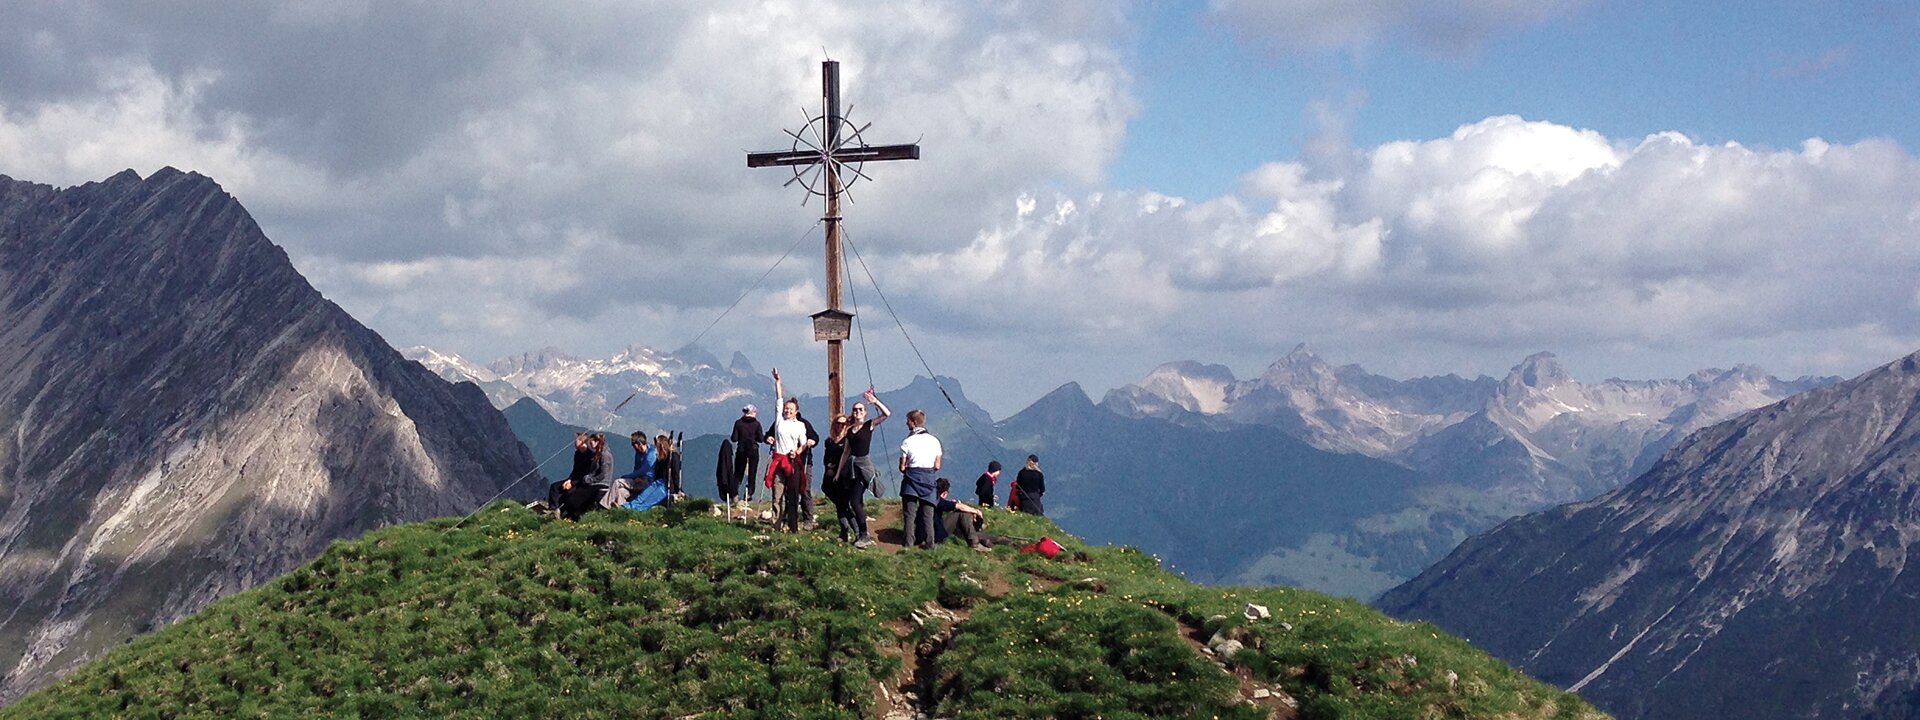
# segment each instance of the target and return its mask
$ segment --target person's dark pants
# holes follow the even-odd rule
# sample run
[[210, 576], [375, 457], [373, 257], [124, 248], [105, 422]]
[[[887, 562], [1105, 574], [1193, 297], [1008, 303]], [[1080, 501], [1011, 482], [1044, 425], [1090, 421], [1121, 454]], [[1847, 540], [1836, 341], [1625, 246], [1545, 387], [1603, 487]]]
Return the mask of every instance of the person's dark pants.
[[933, 544], [935, 537], [934, 525], [936, 512], [934, 503], [921, 498], [903, 495], [902, 500], [903, 531], [904, 535], [903, 544], [908, 547], [929, 547]]
[[556, 496], [551, 493], [557, 489], [558, 483], [550, 489], [550, 497], [553, 501], [553, 506], [563, 518], [576, 519], [596, 507], [607, 489], [605, 485], [588, 484], [576, 481], [572, 490], [561, 492]]
[[957, 538], [963, 541], [970, 547], [980, 545], [981, 539], [973, 515], [956, 511], [952, 511], [945, 514], [941, 521], [949, 539]]
[[1039, 495], [1023, 494], [1020, 500], [1019, 510], [1024, 513], [1039, 516], [1045, 516], [1042, 500]]
[[781, 485], [776, 486], [783, 491], [779, 494], [780, 504], [780, 519], [786, 526], [789, 532], [797, 532], [802, 516], [801, 503], [805, 495], [799, 488], [794, 486], [792, 480], [780, 480]]
[[817, 522], [815, 508], [815, 503], [811, 478], [811, 463], [804, 463], [798, 469], [800, 486], [801, 506], [804, 521], [811, 525]]
[[846, 508], [842, 515], [851, 519], [853, 526], [855, 542], [872, 539], [869, 528], [864, 506], [865, 496], [865, 488], [848, 488], [845, 504]]
[[865, 489], [858, 484], [857, 477], [850, 477], [842, 480], [830, 490], [823, 488], [835, 507], [840, 539], [847, 542], [856, 542], [870, 539], [864, 508]]
[[558, 510], [562, 505], [564, 497], [567, 491], [562, 487], [568, 482], [564, 479], [550, 484], [547, 499], [548, 507]]
[[743, 480], [745, 484], [745, 497], [751, 501], [755, 493], [755, 487], [754, 483], [759, 481], [760, 456], [755, 445], [743, 445], [744, 449], [736, 448], [734, 458], [734, 466], [736, 470], [736, 478], [734, 496], [740, 496], [739, 485]]

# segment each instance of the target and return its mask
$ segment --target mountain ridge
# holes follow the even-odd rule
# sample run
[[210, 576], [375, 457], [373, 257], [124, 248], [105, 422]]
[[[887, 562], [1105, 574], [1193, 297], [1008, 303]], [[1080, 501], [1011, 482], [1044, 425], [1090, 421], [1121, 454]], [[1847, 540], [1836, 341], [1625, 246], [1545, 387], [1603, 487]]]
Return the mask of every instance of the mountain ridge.
[[[1379, 599], [1379, 606], [1398, 616], [1434, 620], [1555, 683], [1574, 688], [1622, 717], [1909, 717], [1920, 702], [1920, 572], [1920, 513], [1920, 352], [1841, 383], [1803, 393], [1695, 432], [1634, 481], [1596, 499], [1517, 518], [1466, 542], [1440, 563]], [[1486, 612], [1474, 601], [1492, 591], [1508, 599], [1499, 613]]]
[[9, 700], [102, 651], [309, 559], [335, 537], [472, 506], [533, 462], [477, 387], [449, 384], [401, 356], [308, 284], [235, 199], [207, 177], [165, 168], [144, 179], [129, 169], [101, 181], [63, 189], [0, 177], [0, 479], [0, 577], [0, 604], [12, 606], [0, 623], [0, 701]]

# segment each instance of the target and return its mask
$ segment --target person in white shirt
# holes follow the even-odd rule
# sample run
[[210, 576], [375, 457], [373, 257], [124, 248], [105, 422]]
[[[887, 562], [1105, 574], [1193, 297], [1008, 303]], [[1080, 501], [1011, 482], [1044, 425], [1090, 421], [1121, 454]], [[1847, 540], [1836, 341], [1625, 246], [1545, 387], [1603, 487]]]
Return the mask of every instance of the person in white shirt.
[[[789, 531], [797, 531], [801, 508], [800, 482], [804, 481], [799, 458], [814, 442], [807, 437], [805, 425], [798, 418], [798, 399], [789, 398], [782, 402], [781, 417], [772, 423], [765, 440], [772, 448], [773, 453], [768, 464], [766, 482], [773, 494], [776, 522], [787, 521]], [[782, 380], [776, 368], [771, 373], [774, 381], [776, 402], [784, 396]]]
[[901, 446], [900, 468], [903, 474], [901, 484], [904, 542], [905, 546], [931, 549], [935, 540], [935, 509], [938, 502], [936, 483], [942, 460], [942, 447], [940, 441], [925, 428], [925, 413], [915, 408], [905, 416], [910, 433]]

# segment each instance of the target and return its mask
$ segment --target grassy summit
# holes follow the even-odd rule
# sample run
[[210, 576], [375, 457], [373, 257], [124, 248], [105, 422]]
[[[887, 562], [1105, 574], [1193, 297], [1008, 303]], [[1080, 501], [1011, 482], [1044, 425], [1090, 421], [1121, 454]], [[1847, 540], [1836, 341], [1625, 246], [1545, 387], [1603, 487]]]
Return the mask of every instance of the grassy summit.
[[[1130, 548], [1086, 547], [1043, 519], [990, 513], [992, 533], [1059, 539], [1070, 551], [1054, 561], [1005, 547], [981, 555], [953, 543], [926, 554], [883, 545], [860, 552], [829, 541], [827, 530], [791, 535], [724, 523], [697, 500], [668, 510], [598, 512], [579, 523], [552, 522], [502, 502], [455, 529], [452, 518], [394, 527], [336, 544], [311, 564], [111, 653], [57, 684], [0, 711], [0, 718], [236, 716], [687, 717], [975, 717], [1412, 718], [1439, 717], [1601, 718], [1579, 698], [1543, 685], [1427, 624], [1401, 624], [1355, 602], [1287, 588], [1216, 588], [1191, 585]], [[1246, 647], [1222, 664], [1206, 646], [1217, 635]], [[1241, 614], [1247, 602], [1265, 605], [1273, 616], [1252, 622]]]

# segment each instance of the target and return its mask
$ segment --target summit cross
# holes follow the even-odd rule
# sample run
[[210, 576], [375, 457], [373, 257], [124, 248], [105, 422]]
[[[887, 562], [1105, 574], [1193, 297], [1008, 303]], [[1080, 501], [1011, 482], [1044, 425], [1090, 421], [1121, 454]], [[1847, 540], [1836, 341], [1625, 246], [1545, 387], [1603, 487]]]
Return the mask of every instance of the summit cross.
[[[810, 195], [824, 195], [826, 206], [824, 217], [827, 309], [814, 316], [816, 340], [824, 339], [828, 344], [828, 395], [830, 403], [829, 419], [841, 414], [843, 399], [844, 342], [851, 316], [841, 308], [843, 288], [842, 274], [841, 199], [850, 178], [843, 183], [843, 173], [851, 173], [855, 179], [868, 177], [859, 168], [864, 162], [919, 159], [918, 144], [867, 146], [859, 135], [868, 126], [852, 127], [844, 116], [840, 103], [839, 63], [830, 59], [822, 63], [822, 115], [810, 118], [807, 129], [786, 132], [795, 141], [791, 150], [747, 153], [747, 167], [794, 167], [794, 177], [786, 183], [800, 182]], [[824, 178], [824, 189], [814, 188]]]

